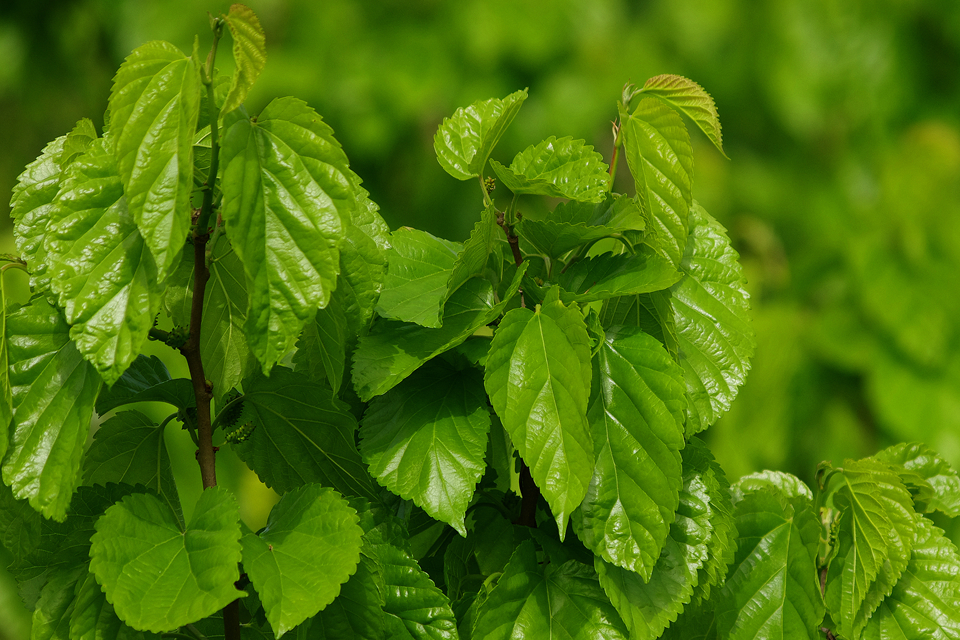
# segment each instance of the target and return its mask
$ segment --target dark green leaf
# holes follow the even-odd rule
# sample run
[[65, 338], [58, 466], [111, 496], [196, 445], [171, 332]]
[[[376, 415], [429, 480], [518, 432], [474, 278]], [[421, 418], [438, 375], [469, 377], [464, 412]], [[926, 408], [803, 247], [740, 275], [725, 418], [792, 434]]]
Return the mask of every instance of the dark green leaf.
[[656, 291], [646, 294], [605, 299], [600, 312], [600, 321], [603, 326], [625, 325], [636, 326], [662, 343], [674, 359], [679, 361], [679, 348], [677, 331], [673, 308], [670, 301], [671, 291]]
[[573, 560], [560, 565], [538, 563], [532, 542], [526, 541], [518, 547], [496, 585], [479, 607], [471, 638], [475, 640], [508, 640], [514, 638], [536, 638], [540, 640], [627, 640], [627, 629], [600, 587], [594, 570]]
[[684, 610], [677, 620], [669, 626], [661, 637], [661, 640], [720, 640], [716, 624], [715, 613], [711, 605], [697, 606], [691, 603]]
[[7, 332], [7, 310], [6, 293], [2, 276], [0, 274], [0, 461], [6, 455], [10, 442], [10, 429], [13, 416], [13, 406], [12, 389], [10, 377], [10, 363]]
[[244, 568], [256, 589], [274, 633], [279, 637], [308, 618], [313, 616], [335, 599], [340, 592], [341, 586], [357, 568], [363, 531], [358, 524], [358, 515], [338, 493], [315, 484], [308, 484], [284, 495], [271, 512], [265, 529], [258, 535], [248, 534], [242, 538]]
[[355, 445], [356, 421], [345, 404], [334, 398], [331, 391], [284, 367], [278, 367], [269, 378], [257, 374], [245, 385], [244, 405], [255, 426], [249, 440], [232, 446], [237, 453], [267, 486], [282, 494], [309, 483], [316, 482], [335, 489], [347, 496], [362, 496], [376, 502], [376, 492]]
[[442, 362], [429, 363], [385, 394], [372, 400], [362, 420], [360, 450], [372, 476], [383, 486], [404, 499], [410, 499], [434, 518], [450, 524], [465, 537], [464, 515], [485, 468], [484, 456], [490, 424], [490, 416], [480, 374], [474, 368], [458, 372]]
[[562, 288], [561, 297], [565, 302], [590, 302], [617, 296], [646, 293], [667, 289], [679, 280], [682, 276], [665, 258], [645, 247], [639, 247], [636, 254], [605, 254], [577, 261], [559, 276], [559, 283]]
[[243, 275], [243, 267], [237, 255], [226, 240], [221, 238], [214, 250], [209, 265], [210, 277], [205, 290], [203, 321], [201, 326], [200, 349], [205, 375], [212, 383], [215, 396], [219, 398], [240, 384], [247, 364], [251, 362], [250, 349], [243, 328], [247, 318], [248, 295]]
[[524, 240], [549, 257], [557, 259], [569, 251], [584, 244], [590, 243], [603, 238], [617, 236], [618, 232], [616, 228], [604, 226], [588, 226], [582, 223], [574, 224], [549, 220], [536, 220], [523, 218], [516, 228], [517, 234]]
[[589, 340], [581, 312], [576, 305], [568, 307], [557, 299], [558, 289], [553, 289], [543, 304], [534, 311], [524, 308], [514, 309], [505, 315], [495, 334], [486, 363], [484, 384], [493, 406], [551, 508], [563, 540], [568, 517], [584, 498], [593, 472], [595, 458], [590, 428], [586, 416], [591, 379]]
[[61, 190], [57, 196], [50, 220], [46, 241], [48, 273], [52, 280], [52, 287], [71, 327], [70, 335], [81, 352], [100, 372], [107, 384], [113, 384], [140, 352], [161, 302], [162, 287], [157, 282], [162, 278], [132, 216], [118, 176], [116, 163], [107, 143], [102, 139], [97, 141], [65, 171]]
[[447, 285], [446, 300], [458, 290], [469, 278], [483, 274], [489, 258], [495, 251], [496, 244], [500, 237], [501, 230], [497, 224], [497, 213], [495, 207], [489, 206], [481, 213], [481, 218], [475, 225], [467, 241], [458, 255], [452, 269]]
[[134, 628], [158, 632], [168, 631], [212, 614], [243, 594], [233, 586], [239, 578], [238, 564], [241, 559], [240, 529], [237, 503], [232, 494], [218, 486], [203, 491], [185, 530], [177, 521], [174, 513], [156, 497], [148, 494], [132, 494], [108, 509], [96, 524], [96, 534], [91, 538], [90, 567], [122, 620]]
[[40, 533], [41, 517], [25, 500], [17, 500], [9, 487], [4, 484], [0, 483], [0, 543], [13, 557], [14, 563], [24, 558], [37, 546]]
[[294, 345], [299, 333], [318, 308], [325, 307], [335, 286], [339, 267], [339, 246], [350, 211], [356, 207], [356, 195], [345, 155], [321, 117], [304, 103], [291, 97], [273, 100], [255, 121], [233, 112], [226, 119], [222, 150], [223, 219], [230, 242], [243, 264], [249, 300], [245, 334], [265, 374]]
[[385, 640], [385, 628], [386, 616], [383, 611], [385, 589], [382, 566], [361, 547], [360, 561], [355, 572], [342, 587], [340, 594], [330, 605], [323, 609], [315, 619], [313, 630], [319, 633], [319, 640], [339, 640], [343, 638], [354, 638], [358, 640]]
[[602, 201], [610, 187], [610, 176], [600, 154], [582, 140], [575, 140], [571, 137], [557, 138], [552, 136], [536, 145], [532, 145], [515, 157], [509, 168], [495, 161], [491, 161], [491, 165], [497, 175], [507, 188], [516, 195], [527, 194], [566, 198], [579, 201], [596, 203]]
[[297, 344], [297, 350], [293, 359], [297, 371], [305, 373], [310, 380], [317, 382], [327, 381], [336, 396], [344, 378], [347, 342], [351, 333], [346, 316], [343, 310], [342, 295], [337, 289], [326, 308], [318, 310], [315, 320], [307, 323]]
[[[901, 478], [913, 493], [917, 487], [910, 483], [918, 479], [930, 489], [930, 494], [922, 493], [925, 498], [920, 506], [928, 512], [938, 510], [951, 517], [960, 517], [960, 477], [941, 456], [922, 443], [899, 443], [880, 452], [875, 456], [878, 460], [902, 466], [909, 474]], [[915, 494], [913, 499], [919, 502], [919, 496]]]
[[110, 130], [114, 137], [117, 167], [128, 209], [156, 262], [157, 279], [162, 282], [174, 267], [190, 229], [191, 219], [190, 195], [193, 185], [193, 142], [198, 118], [201, 86], [197, 62], [168, 42], [153, 41], [139, 47], [128, 56], [117, 72], [108, 105]]
[[690, 212], [690, 237], [680, 268], [687, 275], [673, 287], [671, 301], [679, 339], [679, 349], [687, 387], [688, 400], [686, 434], [690, 436], [708, 427], [729, 408], [748, 372], [755, 345], [754, 335], [749, 316], [749, 295], [744, 288], [745, 282], [736, 252], [732, 247], [723, 227], [699, 206], [695, 205]]
[[69, 639], [74, 640], [142, 640], [146, 637], [156, 637], [132, 629], [120, 621], [93, 574], [86, 570], [81, 580], [77, 582], [74, 600], [69, 622]]
[[239, 107], [264, 67], [266, 60], [266, 38], [256, 14], [246, 6], [234, 3], [224, 18], [234, 41], [233, 52], [235, 71], [229, 89], [220, 114], [225, 114]]
[[120, 406], [141, 402], [165, 402], [181, 409], [194, 407], [196, 403], [191, 381], [187, 379], [172, 379], [163, 361], [156, 356], [146, 356], [140, 355], [112, 387], [103, 389], [96, 401], [97, 414], [103, 415]]
[[673, 109], [654, 98], [646, 98], [641, 100], [632, 114], [621, 113], [621, 127], [625, 154], [636, 185], [637, 196], [659, 239], [663, 252], [673, 265], [679, 267], [687, 241], [688, 229], [688, 214], [692, 205], [693, 156], [688, 132], [679, 116]]
[[596, 358], [599, 392], [593, 400], [588, 413], [597, 463], [589, 487], [577, 517], [578, 533], [585, 545], [607, 561], [649, 580], [652, 570], [660, 555], [678, 504], [678, 492], [681, 487], [681, 450], [684, 446], [682, 426], [683, 392], [682, 371], [654, 338], [630, 327], [615, 327], [608, 331]]
[[718, 112], [712, 97], [697, 83], [684, 77], [676, 75], [664, 74], [648, 79], [642, 90], [643, 95], [656, 96], [672, 107], [680, 111], [692, 119], [723, 155], [727, 157], [722, 148], [722, 135]]
[[457, 346], [501, 314], [517, 291], [526, 268], [526, 262], [516, 273], [506, 292], [498, 303], [492, 286], [488, 281], [476, 278], [469, 279], [445, 304], [442, 328], [430, 329], [411, 324], [388, 321], [377, 324], [369, 335], [362, 337], [353, 356], [353, 381], [359, 397], [365, 401], [382, 394], [395, 386], [428, 360]]
[[140, 484], [156, 492], [172, 511], [176, 514], [178, 521], [183, 521], [177, 488], [171, 471], [169, 455], [165, 446], [163, 429], [154, 424], [150, 418], [136, 411], [126, 411], [117, 414], [102, 424], [95, 434], [94, 439], [84, 459], [83, 470], [84, 483], [90, 485], [98, 484], [105, 485], [112, 482], [134, 485]]
[[92, 366], [86, 362], [68, 336], [68, 327], [59, 312], [42, 299], [36, 299], [32, 304], [21, 308], [6, 319], [13, 406], [13, 440], [3, 464], [2, 478], [18, 499], [29, 499], [30, 505], [48, 518], [63, 520], [72, 495], [80, 483], [80, 463], [90, 426], [94, 403], [102, 382]]
[[408, 228], [401, 228], [391, 234], [390, 240], [391, 248], [385, 252], [388, 266], [376, 312], [383, 317], [435, 328], [440, 326], [440, 314], [447, 295], [447, 285], [462, 245], [435, 237], [426, 232]]
[[31, 640], [43, 640], [60, 639], [67, 640], [70, 636], [70, 620], [74, 610], [74, 594], [77, 587], [78, 580], [82, 580], [87, 571], [85, 567], [72, 567], [69, 571], [61, 571], [52, 576], [43, 588], [32, 618]]
[[527, 96], [527, 89], [511, 94], [502, 100], [496, 99], [475, 102], [471, 106], [458, 109], [452, 116], [443, 120], [434, 138], [434, 148], [440, 164], [449, 174], [458, 179], [465, 180], [481, 175], [488, 158], [505, 130], [513, 120]]
[[717, 622], [721, 637], [733, 640], [763, 638], [789, 638], [817, 640], [821, 637], [819, 629], [824, 613], [816, 562], [821, 527], [811, 503], [791, 503], [769, 489], [749, 493], [736, 507], [736, 526], [739, 533], [738, 550], [717, 605]]

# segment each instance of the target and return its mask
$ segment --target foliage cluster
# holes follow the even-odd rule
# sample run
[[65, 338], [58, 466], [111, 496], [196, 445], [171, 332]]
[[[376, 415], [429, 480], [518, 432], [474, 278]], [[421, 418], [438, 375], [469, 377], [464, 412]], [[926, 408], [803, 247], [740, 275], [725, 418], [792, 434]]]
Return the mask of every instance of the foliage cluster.
[[[610, 166], [583, 140], [549, 137], [503, 164], [489, 157], [527, 98], [526, 90], [459, 109], [438, 128], [433, 144], [440, 164], [453, 178], [478, 183], [483, 208], [466, 243], [451, 242], [412, 228], [389, 230], [327, 125], [304, 101], [280, 97], [251, 117], [242, 103], [265, 63], [264, 34], [252, 10], [236, 5], [211, 23], [214, 44], [205, 62], [162, 41], [137, 47], [116, 73], [102, 137], [88, 119], [48, 145], [21, 176], [11, 201], [19, 253], [4, 267], [28, 270], [34, 295], [25, 305], [3, 305], [3, 455], [0, 522], [24, 600], [33, 610], [33, 638], [219, 637], [378, 638], [689, 638], [960, 638], [960, 557], [927, 514], [960, 515], [960, 476], [924, 444], [896, 445], [870, 458], [819, 467], [815, 492], [790, 474], [763, 471], [731, 484], [698, 435], [729, 409], [750, 367], [754, 345], [742, 270], [725, 230], [693, 197], [693, 150], [684, 115], [723, 153], [719, 119], [713, 100], [697, 83], [665, 74], [623, 91]], [[251, 531], [240, 519], [236, 497], [217, 485], [215, 456], [236, 455], [282, 497], [262, 531]], [[194, 436], [205, 491], [185, 518], [162, 434], [176, 420]], [[147, 339], [161, 340], [185, 357], [192, 376], [172, 379], [163, 360], [141, 354]], [[233, 39], [234, 74], [216, 75], [216, 46], [226, 30]], [[633, 179], [635, 196], [612, 192], [621, 154]], [[165, 402], [173, 411], [158, 425], [129, 404]], [[93, 413], [107, 418], [85, 447]]]

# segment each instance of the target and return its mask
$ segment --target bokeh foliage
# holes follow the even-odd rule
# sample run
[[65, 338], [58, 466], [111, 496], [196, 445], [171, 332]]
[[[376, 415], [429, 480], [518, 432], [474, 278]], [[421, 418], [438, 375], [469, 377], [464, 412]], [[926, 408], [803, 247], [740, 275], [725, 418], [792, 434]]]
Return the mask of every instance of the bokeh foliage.
[[[258, 112], [271, 95], [297, 94], [326, 117], [392, 228], [407, 224], [455, 241], [465, 239], [483, 207], [474, 184], [449, 181], [433, 156], [433, 136], [443, 116], [477, 99], [530, 87], [530, 98], [493, 156], [504, 164], [531, 142], [553, 134], [584, 138], [609, 160], [611, 106], [626, 76], [639, 81], [666, 72], [693, 77], [709, 87], [721, 112], [727, 162], [700, 133], [693, 136], [697, 175], [695, 195], [729, 230], [747, 271], [759, 346], [748, 382], [729, 413], [706, 436], [731, 478], [765, 467], [793, 472], [808, 480], [818, 461], [866, 456], [894, 441], [921, 439], [960, 465], [960, 74], [960, 5], [952, 0], [765, 0], [651, 0], [474, 0], [448, 1], [267, 0], [251, 3], [269, 35], [267, 68], [247, 102]], [[148, 39], [166, 39], [190, 51], [198, 11], [224, 12], [228, 3], [210, 4], [195, 0], [7, 0], [0, 5], [0, 190], [8, 194], [16, 176], [49, 140], [70, 130], [81, 116], [103, 113], [114, 71], [126, 53]], [[14, 250], [3, 203], [0, 251]], [[16, 596], [0, 589], [0, 624]], [[10, 284], [25, 287], [25, 278], [10, 274]]]

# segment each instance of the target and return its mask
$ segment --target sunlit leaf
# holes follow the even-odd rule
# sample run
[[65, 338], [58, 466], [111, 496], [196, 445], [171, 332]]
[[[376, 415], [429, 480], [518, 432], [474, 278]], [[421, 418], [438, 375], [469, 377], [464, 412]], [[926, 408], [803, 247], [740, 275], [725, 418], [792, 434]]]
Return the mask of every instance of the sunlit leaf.
[[533, 145], [517, 155], [509, 167], [492, 160], [491, 165], [497, 175], [507, 188], [515, 194], [527, 194], [566, 198], [586, 202], [601, 202], [610, 186], [610, 176], [600, 154], [582, 140], [576, 140], [570, 137], [558, 138], [551, 136], [537, 145]]
[[220, 114], [225, 114], [237, 108], [244, 100], [251, 87], [265, 66], [266, 58], [266, 38], [256, 14], [249, 8], [240, 4], [233, 4], [224, 18], [233, 40], [233, 54], [235, 65], [235, 71]]
[[535, 310], [520, 308], [506, 314], [497, 328], [486, 363], [484, 383], [492, 404], [534, 479], [550, 506], [563, 539], [568, 517], [584, 498], [593, 472], [595, 458], [590, 428], [586, 416], [591, 377], [589, 340], [580, 310], [576, 305], [567, 307], [555, 297], [558, 292], [554, 289], [554, 297]]
[[209, 262], [210, 277], [206, 285], [200, 340], [200, 351], [206, 377], [211, 381], [214, 395], [219, 398], [238, 385], [244, 373], [245, 366], [252, 360], [247, 338], [243, 330], [247, 317], [248, 294], [243, 276], [243, 267], [237, 255], [226, 240], [222, 238], [214, 249]]
[[[960, 476], [941, 456], [922, 443], [902, 443], [888, 448], [878, 453], [876, 459], [886, 462], [900, 465], [910, 474], [901, 478], [914, 495], [914, 500], [927, 511], [938, 510], [951, 517], [960, 517]], [[911, 482], [917, 478], [931, 489], [929, 495], [924, 492], [918, 494], [917, 489]]]
[[340, 273], [337, 289], [344, 301], [344, 310], [353, 333], [359, 334], [365, 332], [374, 313], [380, 294], [386, 269], [385, 253], [389, 246], [389, 229], [379, 213], [377, 205], [370, 200], [366, 191], [361, 187], [357, 187], [357, 207], [351, 212], [352, 218], [340, 247]]
[[480, 175], [489, 156], [507, 127], [513, 120], [527, 96], [525, 89], [511, 94], [503, 99], [492, 99], [476, 102], [468, 107], [459, 109], [450, 117], [443, 120], [434, 138], [434, 147], [439, 161], [444, 170], [457, 179], [466, 180]]
[[640, 248], [635, 254], [606, 254], [580, 260], [572, 264], [557, 280], [562, 288], [561, 297], [565, 302], [590, 302], [617, 296], [646, 293], [667, 289], [684, 276], [674, 268], [665, 258], [646, 248]]
[[606, 327], [617, 325], [635, 326], [659, 340], [675, 360], [679, 360], [679, 341], [674, 313], [670, 300], [672, 293], [668, 290], [632, 296], [609, 298], [604, 301], [599, 314], [601, 324]]
[[691, 118], [717, 148], [725, 156], [722, 146], [722, 135], [718, 112], [712, 97], [697, 83], [682, 76], [667, 74], [663, 74], [648, 79], [642, 90], [642, 95], [648, 95], [655, 96]]
[[307, 323], [297, 343], [297, 350], [293, 359], [297, 371], [305, 373], [313, 382], [320, 382], [326, 380], [336, 396], [343, 381], [346, 359], [346, 348], [351, 331], [347, 324], [347, 319], [343, 309], [342, 296], [337, 290], [326, 308], [318, 310], [315, 320]]
[[166, 41], [153, 41], [138, 47], [125, 60], [117, 72], [108, 105], [110, 130], [115, 141], [116, 162], [128, 209], [156, 263], [158, 281], [163, 281], [174, 266], [190, 230], [191, 218], [190, 195], [193, 185], [193, 144], [199, 112], [201, 82], [197, 62]]
[[797, 498], [809, 501], [814, 499], [813, 493], [807, 485], [797, 477], [785, 472], [766, 470], [743, 476], [736, 482], [731, 491], [735, 502], [739, 502], [747, 493], [767, 488], [772, 489], [791, 499]]

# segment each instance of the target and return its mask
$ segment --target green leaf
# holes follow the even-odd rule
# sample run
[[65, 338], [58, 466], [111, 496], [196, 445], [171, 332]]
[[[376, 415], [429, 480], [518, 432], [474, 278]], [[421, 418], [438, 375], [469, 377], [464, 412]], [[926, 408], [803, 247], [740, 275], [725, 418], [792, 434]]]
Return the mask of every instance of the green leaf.
[[148, 417], [137, 411], [127, 411], [119, 413], [103, 423], [94, 435], [94, 440], [86, 454], [83, 466], [83, 482], [88, 485], [100, 484], [105, 485], [111, 482], [143, 485], [156, 492], [172, 511], [176, 514], [178, 521], [183, 521], [177, 488], [171, 471], [169, 455], [165, 445], [163, 428], [159, 427]]
[[690, 436], [706, 428], [728, 409], [745, 379], [755, 347], [754, 335], [749, 316], [749, 299], [737, 253], [732, 247], [723, 227], [699, 206], [695, 205], [690, 212], [690, 237], [681, 267], [686, 276], [673, 286], [671, 298], [688, 398], [686, 434]]
[[209, 265], [210, 278], [205, 289], [204, 311], [200, 339], [200, 351], [205, 374], [212, 384], [215, 396], [221, 397], [240, 384], [246, 365], [251, 361], [250, 348], [243, 328], [247, 319], [248, 294], [243, 276], [243, 267], [237, 255], [222, 237], [214, 249]]
[[463, 245], [438, 238], [426, 232], [408, 228], [401, 228], [391, 234], [390, 241], [392, 247], [385, 252], [388, 266], [376, 311], [382, 317], [415, 323], [422, 326], [435, 328], [440, 326], [440, 314], [447, 295], [447, 284]]
[[370, 472], [380, 484], [402, 498], [411, 500], [434, 518], [449, 524], [466, 537], [465, 512], [473, 498], [474, 490], [486, 467], [484, 458], [491, 421], [479, 372], [471, 368], [459, 372], [444, 363], [437, 361], [429, 363], [385, 394], [372, 400], [362, 420], [360, 450]]
[[233, 54], [235, 69], [230, 88], [221, 110], [222, 115], [234, 110], [242, 103], [251, 87], [265, 66], [266, 58], [266, 38], [256, 14], [249, 8], [240, 4], [233, 4], [224, 18], [234, 43]]
[[822, 528], [810, 503], [791, 503], [769, 489], [749, 493], [736, 507], [736, 526], [739, 533], [738, 547], [733, 565], [722, 589], [717, 607], [717, 624], [721, 637], [730, 640], [765, 638], [807, 638], [814, 640], [821, 638], [819, 628], [825, 613], [815, 561]]
[[565, 302], [591, 302], [616, 296], [646, 293], [669, 288], [683, 276], [663, 257], [646, 247], [641, 247], [635, 254], [605, 254], [577, 261], [559, 276], [559, 283], [562, 288], [561, 297]]
[[600, 583], [610, 600], [621, 616], [634, 640], [652, 640], [658, 637], [677, 617], [691, 598], [705, 564], [710, 561], [710, 544], [717, 505], [722, 498], [713, 478], [708, 458], [699, 453], [689, 458], [685, 456], [682, 483], [675, 520], [671, 524], [655, 566], [646, 567], [644, 575], [609, 563], [597, 555], [594, 560]]
[[674, 312], [670, 301], [671, 291], [657, 291], [646, 294], [605, 299], [600, 312], [600, 321], [603, 326], [625, 325], [636, 326], [662, 343], [674, 359], [679, 361], [679, 345]]
[[575, 520], [579, 536], [585, 545], [606, 561], [640, 575], [646, 581], [659, 557], [677, 508], [681, 483], [681, 450], [684, 446], [682, 426], [683, 394], [682, 371], [655, 339], [632, 327], [614, 327], [608, 331], [596, 357], [598, 393], [593, 400], [587, 414], [592, 432], [596, 465], [588, 490]]
[[100, 372], [107, 384], [113, 384], [141, 350], [160, 304], [163, 289], [158, 283], [158, 268], [128, 208], [129, 201], [124, 195], [113, 156], [104, 140], [98, 140], [64, 172], [62, 188], [56, 199], [46, 238], [48, 273], [52, 280], [52, 287], [71, 327], [70, 335], [81, 352]]
[[221, 153], [223, 201], [222, 215], [228, 237], [243, 265], [249, 299], [245, 331], [252, 350], [266, 375], [280, 358], [292, 348], [303, 327], [318, 308], [325, 307], [335, 286], [339, 269], [339, 246], [350, 211], [356, 207], [356, 194], [345, 154], [320, 116], [305, 103], [292, 97], [273, 100], [254, 121], [235, 111], [227, 117]]
[[491, 322], [502, 313], [518, 290], [527, 266], [525, 262], [518, 271], [498, 304], [495, 291], [488, 281], [476, 278], [468, 279], [445, 304], [442, 328], [430, 329], [411, 324], [390, 321], [378, 323], [369, 335], [361, 337], [357, 348], [353, 355], [353, 379], [356, 390], [361, 400], [367, 401], [390, 390], [428, 360], [461, 344], [478, 330]]
[[98, 414], [103, 415], [120, 406], [142, 402], [165, 402], [181, 409], [191, 408], [197, 406], [191, 380], [179, 378], [172, 380], [164, 362], [156, 356], [148, 356], [140, 355], [112, 387], [103, 389], [96, 400], [96, 409]]
[[621, 130], [626, 158], [636, 185], [637, 196], [659, 238], [661, 249], [674, 266], [678, 266], [683, 256], [688, 234], [688, 213], [692, 205], [693, 155], [688, 132], [679, 116], [673, 109], [654, 98], [646, 98], [641, 100], [632, 114], [621, 113]]
[[102, 381], [92, 366], [86, 362], [68, 336], [68, 327], [59, 312], [39, 297], [30, 305], [21, 308], [7, 318], [7, 342], [13, 405], [13, 438], [2, 468], [3, 479], [18, 499], [29, 499], [30, 505], [48, 518], [63, 520], [72, 495], [80, 483], [80, 463], [90, 426], [94, 403]]
[[776, 471], [765, 470], [743, 476], [737, 481], [731, 490], [734, 502], [742, 500], [747, 493], [768, 488], [780, 493], [792, 500], [797, 499], [804, 501], [812, 501], [814, 497], [809, 487], [797, 477], [787, 473]]
[[82, 118], [67, 135], [63, 145], [63, 150], [59, 161], [62, 167], [66, 167], [75, 159], [84, 153], [98, 137], [96, 129], [92, 121], [88, 118]]
[[384, 591], [383, 568], [364, 546], [360, 554], [360, 559], [356, 572], [342, 586], [340, 594], [331, 604], [324, 608], [314, 620], [312, 630], [319, 633], [319, 640], [339, 640], [343, 638], [355, 638], [359, 640], [385, 640], [385, 627], [386, 617], [383, 611], [385, 603]]
[[508, 640], [514, 638], [536, 638], [540, 640], [590, 640], [601, 638], [608, 640], [627, 640], [627, 629], [600, 587], [593, 569], [574, 560], [558, 565], [553, 564], [539, 565], [532, 541], [525, 541], [517, 548], [496, 585], [479, 608], [471, 640]]
[[449, 601], [417, 563], [408, 553], [390, 544], [375, 544], [371, 549], [377, 561], [383, 568], [384, 594], [385, 599], [383, 610], [386, 614], [386, 636], [392, 639], [435, 640], [457, 640], [456, 621]]
[[356, 186], [358, 207], [351, 213], [352, 219], [340, 248], [340, 275], [337, 288], [344, 300], [344, 311], [354, 334], [365, 332], [374, 313], [382, 287], [386, 266], [385, 253], [389, 246], [389, 229], [379, 214], [377, 205], [370, 200], [366, 191]]
[[342, 295], [337, 290], [327, 307], [318, 311], [314, 321], [308, 322], [297, 344], [297, 351], [292, 359], [297, 371], [305, 373], [310, 380], [318, 383], [326, 380], [336, 396], [343, 381], [346, 359], [346, 350], [350, 332], [346, 315], [343, 310]]
[[496, 244], [499, 240], [501, 231], [497, 223], [497, 211], [491, 204], [481, 214], [481, 218], [475, 225], [463, 248], [457, 256], [447, 283], [446, 300], [458, 290], [469, 278], [483, 274], [489, 258], [495, 251]]
[[[913, 442], [894, 445], [878, 453], [875, 457], [881, 461], [902, 466], [909, 474], [901, 478], [914, 495], [914, 500], [927, 512], [938, 510], [951, 517], [960, 517], [960, 476], [941, 456], [922, 443]], [[929, 488], [929, 494], [923, 491], [924, 500], [920, 503], [913, 483], [919, 476], [919, 481], [927, 485], [921, 489]]]
[[924, 518], [917, 517], [917, 535], [907, 567], [891, 593], [884, 599], [875, 613], [869, 619], [863, 633], [864, 640], [901, 640], [906, 639], [953, 640], [960, 638], [960, 588], [957, 581], [957, 568], [960, 564], [957, 549], [943, 533]]
[[459, 109], [450, 117], [443, 120], [434, 138], [434, 146], [440, 165], [452, 176], [463, 181], [481, 175], [488, 158], [505, 130], [513, 120], [527, 96], [527, 89], [511, 94], [502, 100], [496, 99], [475, 102], [471, 106]]
[[77, 582], [71, 615], [69, 621], [69, 639], [74, 640], [141, 640], [148, 636], [152, 638], [156, 636], [136, 631], [124, 624], [117, 616], [113, 607], [107, 600], [93, 574], [86, 571], [81, 580]]
[[845, 636], [858, 637], [883, 598], [889, 594], [907, 565], [916, 533], [916, 519], [910, 495], [891, 466], [875, 460], [866, 459], [856, 462], [846, 460], [841, 473], [836, 473], [828, 490], [834, 490], [833, 502], [841, 511], [839, 530], [837, 534], [837, 554], [831, 563], [827, 577], [826, 602], [839, 631]]
[[708, 552], [707, 561], [699, 568], [697, 581], [693, 596], [693, 602], [699, 604], [709, 600], [713, 588], [722, 585], [726, 577], [729, 565], [733, 563], [737, 546], [738, 532], [736, 528], [734, 509], [731, 499], [730, 485], [722, 469], [706, 446], [702, 441], [695, 437], [689, 440], [683, 452], [684, 467], [692, 465], [705, 470], [701, 476], [707, 486], [711, 500], [709, 504], [711, 529], [710, 537], [707, 542]]
[[552, 136], [536, 145], [532, 145], [515, 157], [509, 168], [495, 161], [491, 161], [491, 165], [498, 177], [510, 191], [517, 195], [526, 194], [565, 198], [586, 202], [601, 202], [610, 188], [610, 175], [601, 155], [583, 140], [575, 140], [571, 137], [557, 138]]
[[24, 500], [17, 500], [9, 487], [4, 484], [0, 483], [0, 543], [13, 557], [14, 564], [29, 554], [37, 545], [40, 534], [41, 516]]
[[19, 256], [26, 261], [31, 274], [30, 286], [37, 292], [45, 290], [49, 287], [49, 277], [45, 275], [47, 266], [46, 251], [44, 244], [53, 203], [60, 188], [62, 173], [60, 161], [67, 136], [61, 136], [45, 146], [40, 156], [28, 165], [18, 177], [10, 203], [10, 216], [13, 221], [13, 234]]
[[661, 640], [720, 640], [716, 624], [715, 613], [711, 605], [698, 606], [690, 603], [674, 623], [669, 626], [661, 637]]
[[96, 524], [96, 534], [91, 538], [90, 567], [120, 618], [134, 628], [156, 632], [168, 631], [212, 614], [245, 594], [233, 586], [239, 578], [238, 564], [241, 558], [239, 515], [236, 500], [230, 492], [214, 486], [202, 493], [194, 511], [194, 516], [184, 529], [176, 520], [174, 513], [160, 499], [148, 494], [132, 494], [108, 509]]
[[612, 227], [604, 226], [589, 226], [582, 223], [574, 224], [549, 220], [536, 220], [523, 218], [515, 229], [518, 235], [535, 248], [551, 258], [558, 259], [571, 250], [582, 245], [587, 244], [606, 237], [614, 237], [619, 235], [618, 230]]
[[258, 535], [248, 534], [242, 540], [244, 567], [259, 595], [271, 627], [278, 638], [331, 603], [340, 592], [341, 586], [356, 570], [360, 555], [362, 532], [356, 513], [338, 493], [315, 484], [309, 484], [284, 495], [271, 512], [265, 529]]
[[655, 96], [670, 106], [680, 111], [695, 122], [721, 153], [726, 157], [722, 147], [722, 137], [721, 126], [716, 106], [712, 98], [698, 83], [681, 76], [668, 74], [664, 74], [648, 79], [641, 91], [643, 95]]
[[331, 391], [284, 367], [277, 367], [270, 378], [257, 374], [244, 385], [244, 410], [255, 426], [249, 439], [232, 447], [265, 484], [281, 494], [313, 482], [335, 489], [347, 496], [361, 496], [377, 502], [377, 494], [355, 445], [356, 421], [345, 404], [334, 398]]
[[127, 57], [116, 74], [108, 105], [110, 130], [114, 137], [117, 166], [129, 212], [156, 261], [158, 281], [162, 282], [174, 267], [190, 229], [191, 221], [190, 197], [193, 184], [193, 143], [199, 112], [201, 82], [197, 63], [170, 43], [154, 41], [138, 47]]
[[586, 416], [591, 379], [589, 340], [581, 312], [576, 305], [566, 306], [558, 300], [555, 289], [535, 311], [523, 308], [515, 309], [505, 315], [496, 331], [486, 363], [484, 384], [494, 408], [554, 514], [562, 540], [564, 536], [568, 517], [584, 498], [593, 472], [595, 458], [590, 428]]
[[6, 455], [10, 442], [10, 428], [13, 417], [13, 405], [12, 388], [10, 376], [10, 363], [7, 330], [7, 308], [6, 293], [2, 275], [0, 275], [0, 461]]
[[84, 567], [74, 567], [70, 571], [58, 572], [44, 585], [32, 617], [31, 640], [49, 640], [54, 638], [66, 640], [69, 636], [71, 616], [74, 610], [74, 593], [76, 589], [78, 580], [82, 579], [86, 571]]

